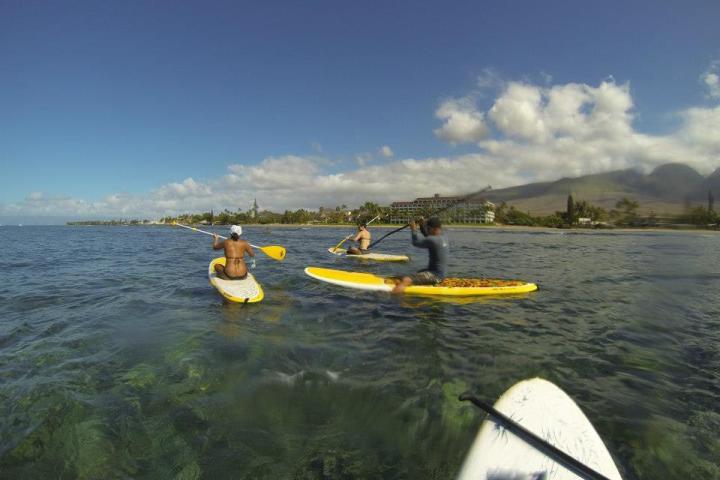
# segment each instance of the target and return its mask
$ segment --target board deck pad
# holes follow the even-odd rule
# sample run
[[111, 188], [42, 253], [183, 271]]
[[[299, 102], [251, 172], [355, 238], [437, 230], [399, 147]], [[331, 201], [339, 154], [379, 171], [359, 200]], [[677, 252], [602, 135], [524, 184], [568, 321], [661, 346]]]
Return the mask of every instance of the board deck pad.
[[219, 277], [215, 271], [215, 264], [225, 265], [226, 260], [225, 257], [218, 257], [209, 264], [208, 275], [210, 283], [226, 298], [231, 301], [241, 303], [252, 303], [259, 302], [264, 298], [264, 293], [260, 285], [255, 279], [253, 275], [249, 272], [246, 278], [241, 280], [226, 280]]
[[361, 260], [370, 260], [384, 262], [405, 262], [410, 260], [409, 256], [405, 255], [388, 254], [371, 252], [360, 255], [347, 254], [347, 250], [343, 248], [337, 248], [331, 247], [327, 249], [329, 252], [339, 256]]
[[[368, 273], [346, 271], [316, 267], [307, 267], [304, 272], [309, 276], [321, 281], [349, 288], [362, 290], [390, 292], [394, 287], [394, 282], [388, 278]], [[502, 295], [528, 293], [538, 289], [534, 283], [520, 282], [512, 282], [512, 285], [503, 284], [492, 286], [471, 286], [467, 287], [459, 286], [450, 286], [413, 285], [404, 290], [406, 294], [425, 295], [462, 296]], [[506, 281], [496, 280], [495, 282], [507, 283]], [[483, 282], [493, 282], [484, 278]]]
[[[495, 404], [494, 408], [551, 444], [596, 471], [613, 480], [623, 480], [610, 454], [593, 426], [574, 401], [561, 389], [549, 381], [539, 378], [518, 382], [503, 394]], [[574, 479], [582, 478], [559, 464], [497, 423], [490, 416], [483, 423], [463, 464], [458, 480], [484, 480], [504, 478], [543, 478], [547, 480]]]

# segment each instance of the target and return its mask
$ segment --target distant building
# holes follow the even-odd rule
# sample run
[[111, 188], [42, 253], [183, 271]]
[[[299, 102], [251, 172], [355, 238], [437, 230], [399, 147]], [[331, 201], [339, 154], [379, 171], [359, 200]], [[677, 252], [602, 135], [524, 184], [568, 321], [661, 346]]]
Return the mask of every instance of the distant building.
[[406, 223], [413, 218], [456, 204], [440, 215], [443, 220], [450, 223], [493, 223], [495, 218], [495, 204], [481, 198], [462, 200], [463, 197], [453, 196], [443, 196], [436, 194], [431, 197], [419, 197], [412, 201], [405, 201], [393, 202], [390, 206], [392, 213], [390, 220], [393, 223]]
[[256, 219], [258, 216], [258, 214], [259, 208], [255, 197], [253, 204], [253, 206], [250, 211], [250, 218], [252, 219]]

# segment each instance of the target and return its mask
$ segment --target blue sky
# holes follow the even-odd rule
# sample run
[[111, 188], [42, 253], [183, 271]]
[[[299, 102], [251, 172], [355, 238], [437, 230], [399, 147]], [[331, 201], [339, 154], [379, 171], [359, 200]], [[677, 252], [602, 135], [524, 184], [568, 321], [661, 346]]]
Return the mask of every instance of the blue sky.
[[[583, 85], [581, 114], [597, 108], [603, 84], [632, 103], [614, 117], [622, 125], [631, 147], [619, 153], [607, 146], [596, 160], [581, 164], [549, 164], [539, 159], [516, 165], [503, 176], [488, 179], [501, 186], [547, 178], [549, 168], [559, 174], [578, 174], [616, 167], [656, 165], [682, 157], [704, 173], [720, 165], [717, 134], [699, 129], [719, 119], [717, 74], [720, 69], [719, 1], [563, 2], [358, 2], [336, 1], [283, 2], [83, 1], [40, 2], [0, 0], [0, 216], [157, 214], [200, 208], [237, 208], [258, 195], [264, 205], [275, 208], [310, 207], [361, 200], [387, 201], [398, 195], [422, 196], [435, 187], [447, 194], [457, 182], [435, 185], [411, 174], [422, 169], [431, 177], [461, 175], [464, 167], [478, 173], [506, 165], [494, 142], [501, 142], [506, 156], [546, 148], [549, 155], [561, 148], [548, 142], [570, 134], [578, 156], [590, 148], [588, 129], [606, 128], [593, 121], [582, 133], [559, 125], [575, 118], [558, 119], [550, 88]], [[372, 165], [375, 180], [398, 176], [396, 182], [363, 186], [362, 171]], [[525, 120], [543, 123], [538, 131], [512, 128]], [[539, 110], [533, 118], [519, 118], [528, 106]], [[533, 93], [512, 86], [531, 86], [540, 96], [534, 108]], [[675, 151], [666, 158], [637, 151]], [[291, 178], [269, 179], [272, 167]], [[306, 182], [293, 190], [292, 178]], [[405, 188], [393, 189], [401, 179]]]

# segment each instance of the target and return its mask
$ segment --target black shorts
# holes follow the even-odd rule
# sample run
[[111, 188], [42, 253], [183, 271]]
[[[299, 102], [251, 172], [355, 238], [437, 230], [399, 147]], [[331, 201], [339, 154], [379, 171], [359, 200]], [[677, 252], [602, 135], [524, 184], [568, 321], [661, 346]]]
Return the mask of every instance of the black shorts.
[[435, 285], [439, 284], [442, 280], [438, 276], [433, 273], [429, 271], [421, 271], [417, 273], [408, 276], [412, 281], [412, 285]]

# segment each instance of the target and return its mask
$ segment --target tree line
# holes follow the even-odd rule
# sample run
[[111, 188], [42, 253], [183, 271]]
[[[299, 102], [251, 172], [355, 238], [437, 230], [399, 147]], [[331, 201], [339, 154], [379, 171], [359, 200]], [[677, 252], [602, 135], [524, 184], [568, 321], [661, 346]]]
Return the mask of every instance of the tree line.
[[[495, 223], [514, 225], [554, 227], [561, 228], [571, 228], [577, 226], [587, 226], [599, 228], [615, 226], [628, 227], [649, 227], [658, 226], [661, 220], [653, 211], [642, 217], [638, 212], [640, 205], [635, 199], [623, 198], [615, 203], [615, 208], [608, 210], [591, 204], [585, 200], [575, 201], [572, 195], [568, 195], [566, 209], [546, 216], [535, 216], [517, 209], [513, 206], [502, 202], [495, 210]], [[714, 210], [714, 196], [709, 192], [707, 206], [697, 206], [688, 208], [685, 213], [668, 218], [662, 220], [671, 220], [673, 224], [686, 224], [703, 227], [717, 227], [720, 222], [720, 214]]]
[[234, 212], [226, 209], [218, 213], [212, 211], [200, 213], [189, 213], [176, 216], [166, 216], [161, 219], [161, 223], [171, 223], [175, 222], [197, 224], [205, 223], [210, 224], [306, 224], [310, 223], [319, 224], [350, 224], [368, 220], [379, 214], [384, 217], [392, 213], [389, 208], [380, 206], [372, 202], [366, 202], [361, 207], [351, 209], [344, 203], [333, 208], [321, 207], [316, 211], [306, 209], [286, 210], [282, 213], [275, 212], [268, 210], [263, 210], [256, 213], [251, 210], [245, 211], [238, 210]]
[[[353, 224], [368, 221], [378, 215], [382, 216], [379, 223], [386, 223], [393, 219], [404, 222], [408, 220], [407, 215], [391, 207], [385, 207], [373, 202], [366, 202], [357, 208], [350, 208], [344, 204], [331, 208], [321, 207], [317, 210], [300, 209], [294, 210], [286, 210], [281, 213], [266, 210], [255, 212], [251, 210], [234, 212], [227, 209], [217, 212], [188, 213], [175, 216], [164, 216], [160, 223], [217, 224]], [[494, 207], [495, 223], [509, 225], [569, 228], [580, 226], [587, 226], [599, 228], [612, 226], [635, 227], [657, 226], [661, 221], [654, 212], [641, 216], [638, 212], [640, 206], [638, 202], [629, 198], [623, 198], [615, 203], [615, 208], [607, 210], [583, 200], [576, 201], [571, 194], [567, 199], [566, 209], [549, 215], [532, 215], [504, 202]], [[714, 198], [709, 191], [707, 206], [697, 206], [690, 208], [683, 214], [672, 218], [673, 223], [706, 227], [717, 226], [720, 221], [720, 216], [714, 209]], [[468, 223], [467, 218], [478, 218], [485, 213], [486, 207], [469, 211], [459, 207], [447, 211], [442, 215], [444, 223]], [[71, 225], [138, 225], [151, 223], [147, 220], [132, 220], [89, 221], [67, 222]], [[429, 209], [421, 210], [415, 213], [426, 217], [431, 213]]]
[[[388, 223], [393, 221], [403, 223], [410, 220], [406, 213], [392, 207], [384, 206], [369, 201], [356, 208], [351, 208], [344, 204], [331, 208], [321, 207], [317, 210], [298, 209], [293, 211], [287, 210], [281, 213], [264, 210], [256, 213], [251, 210], [233, 212], [226, 209], [218, 213], [212, 211], [194, 214], [190, 213], [174, 216], [165, 216], [160, 221], [164, 223], [221, 224], [354, 224], [362, 222], [367, 222], [379, 215], [378, 223]], [[463, 219], [472, 218], [480, 218], [485, 212], [486, 208], [470, 209], [465, 209], [458, 207], [443, 213], [443, 220], [448, 223], [468, 223]], [[414, 215], [427, 217], [433, 212], [429, 206], [417, 210]]]

